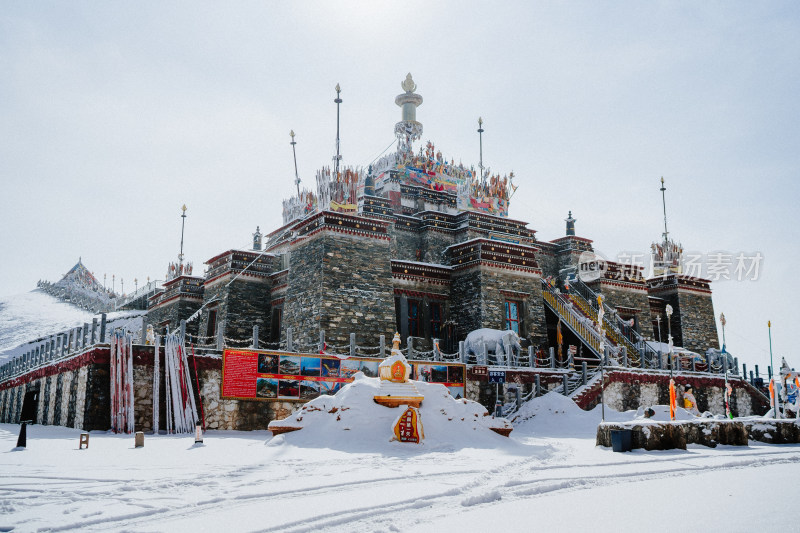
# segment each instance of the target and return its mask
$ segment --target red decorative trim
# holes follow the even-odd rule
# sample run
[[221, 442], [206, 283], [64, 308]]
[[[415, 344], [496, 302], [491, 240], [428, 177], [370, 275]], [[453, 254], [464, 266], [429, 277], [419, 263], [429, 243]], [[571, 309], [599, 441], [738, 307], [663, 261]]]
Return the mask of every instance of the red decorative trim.
[[522, 299], [526, 299], [532, 296], [532, 293], [525, 292], [500, 289], [500, 294], [509, 298]]
[[199, 295], [183, 293], [179, 293], [163, 301], [158, 302], [158, 303], [149, 309], [150, 310], [158, 309], [168, 303], [178, 299], [183, 298], [195, 300], [202, 302], [203, 300], [203, 296]]
[[619, 287], [619, 288], [644, 294], [648, 294], [648, 289], [644, 282], [623, 281], [615, 280], [610, 280], [606, 278], [601, 278], [589, 283], [590, 286], [598, 285], [602, 285], [614, 287]]
[[591, 243], [594, 241], [590, 239], [574, 236], [563, 236], [565, 237], [558, 238], [550, 241], [551, 243], [556, 244], [561, 244], [561, 243], [573, 240], [582, 242], [587, 243]]
[[255, 278], [254, 281], [264, 281], [271, 275], [263, 273], [253, 272], [249, 270], [235, 269], [230, 269], [212, 278], [205, 281], [204, 287], [208, 288], [226, 276], [232, 276], [238, 274], [239, 278], [244, 277]]
[[417, 291], [395, 288], [393, 293], [396, 295], [405, 295], [412, 298], [419, 299], [425, 298], [439, 300], [449, 300], [449, 295]]
[[[64, 360], [56, 361], [10, 380], [3, 382], [0, 386], [0, 391], [12, 388], [44, 378], [70, 371], [74, 371], [93, 364], [108, 365], [110, 361], [110, 347], [106, 345], [96, 345], [79, 354]], [[135, 366], [153, 366], [154, 360], [154, 346], [133, 345], [133, 361]], [[197, 369], [222, 369], [222, 357], [215, 357], [201, 354], [197, 354]], [[162, 348], [162, 365], [163, 363], [163, 346]]]

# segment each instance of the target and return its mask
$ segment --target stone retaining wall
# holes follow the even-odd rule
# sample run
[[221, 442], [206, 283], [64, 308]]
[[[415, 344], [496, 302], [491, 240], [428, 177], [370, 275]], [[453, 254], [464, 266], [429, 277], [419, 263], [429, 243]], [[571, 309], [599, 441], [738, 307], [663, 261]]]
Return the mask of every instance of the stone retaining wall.
[[748, 433], [743, 422], [739, 421], [707, 419], [667, 422], [641, 421], [627, 423], [601, 423], [598, 427], [596, 441], [597, 445], [608, 447], [612, 445], [611, 430], [632, 430], [632, 448], [651, 450], [686, 449], [686, 444], [699, 444], [710, 447], [715, 447], [719, 444], [744, 446], [748, 446]]

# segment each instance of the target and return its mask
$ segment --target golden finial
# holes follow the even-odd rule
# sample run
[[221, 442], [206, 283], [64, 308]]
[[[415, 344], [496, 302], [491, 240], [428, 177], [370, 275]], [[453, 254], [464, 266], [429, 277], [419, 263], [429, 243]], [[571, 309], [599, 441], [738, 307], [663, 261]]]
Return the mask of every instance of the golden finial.
[[181, 209], [182, 209], [182, 212], [185, 213], [187, 209], [186, 205], [184, 204]]
[[335, 88], [335, 89], [337, 93], [337, 94], [341, 92], [341, 89], [339, 84], [338, 82]]

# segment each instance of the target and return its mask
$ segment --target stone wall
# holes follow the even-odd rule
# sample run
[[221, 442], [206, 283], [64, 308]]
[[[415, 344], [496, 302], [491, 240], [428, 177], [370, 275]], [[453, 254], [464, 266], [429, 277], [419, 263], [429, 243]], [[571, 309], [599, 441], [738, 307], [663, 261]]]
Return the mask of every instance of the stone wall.
[[637, 287], [627, 287], [620, 284], [605, 283], [601, 280], [591, 285], [595, 292], [602, 292], [605, 298], [605, 303], [613, 308], [622, 307], [636, 309], [640, 311], [640, 318], [645, 321], [645, 326], [649, 335], [649, 329], [650, 319], [649, 314], [650, 310], [649, 305], [648, 293], [645, 286]]
[[711, 295], [687, 291], [678, 289], [679, 318], [683, 347], [703, 354], [709, 348], [720, 349], [712, 300]]
[[[167, 302], [149, 310], [146, 315], [145, 322], [154, 326], [157, 333], [164, 334], [161, 324], [166, 324], [170, 331], [176, 331], [180, 326], [180, 321], [187, 319], [197, 311], [202, 306], [202, 300], [195, 298], [179, 297], [177, 299]], [[187, 324], [187, 332], [193, 335], [197, 335], [199, 330], [198, 326], [199, 322], [195, 320]]]
[[324, 330], [329, 343], [340, 345], [349, 343], [350, 332], [358, 333], [357, 343], [364, 345], [376, 345], [381, 334], [391, 338], [395, 330], [395, 314], [392, 282], [390, 240], [323, 232], [302, 241], [292, 250], [287, 294], [284, 306], [284, 329], [292, 326], [295, 340], [301, 345], [315, 345], [318, 341], [319, 329]]
[[[154, 367], [150, 365], [135, 364], [133, 368], [134, 390], [134, 423], [135, 431], [142, 431], [149, 432], [153, 431], [153, 371]], [[160, 391], [166, 390], [160, 387]]]
[[217, 332], [208, 330], [209, 311], [213, 309], [217, 314], [216, 318], [217, 324], [224, 323], [224, 335], [229, 338], [240, 339], [252, 338], [253, 326], [258, 325], [260, 338], [270, 338], [270, 316], [271, 308], [270, 301], [271, 279], [262, 277], [257, 278], [241, 275], [231, 283], [234, 273], [216, 280], [210, 287], [205, 287], [204, 294], [204, 299], [207, 303], [218, 296], [220, 302], [203, 310], [199, 323], [199, 335], [204, 336], [214, 336]]
[[222, 430], [266, 430], [270, 421], [286, 418], [300, 404], [296, 402], [265, 401], [225, 399], [221, 398], [221, 379], [222, 374], [220, 369], [206, 369], [200, 371], [201, 387], [201, 396], [203, 400], [206, 428]]
[[547, 333], [540, 276], [533, 274], [484, 266], [463, 270], [454, 271], [452, 278], [451, 312], [457, 323], [457, 336], [462, 339], [472, 330], [482, 328], [506, 329], [505, 300], [511, 300], [522, 303], [521, 315], [522, 317], [521, 336], [535, 346], [547, 347]]
[[[618, 411], [634, 410], [655, 405], [669, 405], [669, 375], [665, 373], [642, 373], [611, 371], [606, 373], [606, 386], [603, 394], [606, 405]], [[725, 415], [723, 392], [724, 388], [724, 378], [679, 374], [675, 376], [678, 407], [683, 405], [684, 384], [691, 384], [700, 412], [709, 411], [716, 415]], [[768, 408], [763, 398], [756, 398], [748, 384], [737, 378], [733, 378], [729, 380], [733, 390], [731, 401], [731, 410], [734, 416], [745, 416], [762, 415]], [[580, 406], [589, 410], [600, 403], [599, 387], [590, 399], [585, 399]]]
[[306, 344], [310, 344], [318, 341], [318, 332], [321, 328], [322, 305], [324, 296], [323, 277], [323, 262], [325, 258], [325, 238], [318, 235], [312, 238], [306, 239], [293, 245], [290, 256], [288, 285], [283, 310], [283, 318], [281, 338], [285, 338], [287, 328], [292, 327], [295, 341]]
[[441, 230], [430, 228], [426, 228], [421, 239], [421, 261], [431, 263], [440, 264], [444, 264], [446, 259], [446, 248], [455, 243], [455, 234], [451, 231]]
[[73, 370], [66, 370], [56, 374], [34, 378], [25, 383], [0, 391], [0, 422], [19, 423], [22, 412], [22, 402], [27, 392], [38, 391], [38, 400], [35, 408], [34, 423], [45, 425], [59, 425], [81, 429], [85, 429], [84, 413], [85, 397], [87, 388], [86, 379], [87, 373], [85, 367]]
[[422, 245], [420, 235], [415, 229], [408, 229], [399, 220], [393, 227], [394, 231], [392, 233], [391, 258], [410, 261], [418, 261], [416, 252], [419, 250], [421, 255]]

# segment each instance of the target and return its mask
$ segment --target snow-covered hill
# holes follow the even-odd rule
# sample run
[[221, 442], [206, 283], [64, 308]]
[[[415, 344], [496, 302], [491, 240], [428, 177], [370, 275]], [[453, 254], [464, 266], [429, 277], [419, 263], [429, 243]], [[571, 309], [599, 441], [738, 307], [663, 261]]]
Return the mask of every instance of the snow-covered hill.
[[[0, 362], [26, 351], [27, 343], [39, 338], [62, 332], [70, 328], [80, 326], [85, 323], [90, 323], [99, 316], [59, 300], [39, 290], [35, 290], [30, 292], [6, 297], [0, 297]], [[126, 322], [144, 313], [140, 311], [124, 311], [108, 314], [107, 319], [116, 321], [115, 325], [121, 325], [120, 319]]]

